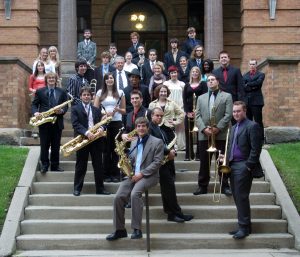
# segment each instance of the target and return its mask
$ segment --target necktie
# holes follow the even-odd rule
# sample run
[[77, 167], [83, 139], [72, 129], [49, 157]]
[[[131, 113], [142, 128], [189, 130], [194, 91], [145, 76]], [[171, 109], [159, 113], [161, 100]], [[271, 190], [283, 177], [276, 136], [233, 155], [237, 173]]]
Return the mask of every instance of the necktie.
[[215, 96], [213, 92], [212, 91], [209, 101], [209, 106], [210, 114], [210, 118], [212, 115], [212, 110], [214, 106]]
[[54, 89], [52, 89], [54, 88], [50, 89], [49, 100], [49, 104], [50, 108], [54, 107], [55, 105], [55, 104]]
[[140, 168], [142, 160], [143, 148], [142, 139], [138, 139], [137, 146], [137, 154], [136, 161], [135, 170], [135, 174], [136, 176], [139, 172], [140, 174]]
[[124, 89], [123, 81], [121, 73], [121, 71], [119, 71], [118, 82], [119, 80], [119, 89], [122, 90]]
[[227, 69], [223, 69], [223, 75], [225, 83], [227, 80], [228, 74], [227, 73]]
[[233, 159], [234, 151], [236, 146], [237, 136], [239, 128], [239, 123], [237, 123], [236, 126], [234, 133], [233, 142], [232, 141], [230, 156], [229, 161], [232, 161]]
[[132, 119], [132, 124], [134, 127], [134, 123], [137, 115], [137, 112], [133, 112]]
[[200, 59], [196, 59], [197, 63], [197, 65], [200, 69], [201, 64], [201, 60]]

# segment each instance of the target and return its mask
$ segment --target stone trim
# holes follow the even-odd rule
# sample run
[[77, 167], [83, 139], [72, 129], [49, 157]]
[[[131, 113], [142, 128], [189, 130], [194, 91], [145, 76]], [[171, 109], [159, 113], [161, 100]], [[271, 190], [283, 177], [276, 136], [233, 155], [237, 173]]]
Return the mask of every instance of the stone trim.
[[31, 68], [20, 59], [21, 58], [15, 57], [0, 57], [0, 64], [17, 64], [22, 68], [31, 74], [32, 72], [32, 68]]
[[267, 57], [257, 65], [257, 69], [260, 70], [264, 67], [270, 64], [296, 64], [300, 62], [300, 58], [298, 57]]

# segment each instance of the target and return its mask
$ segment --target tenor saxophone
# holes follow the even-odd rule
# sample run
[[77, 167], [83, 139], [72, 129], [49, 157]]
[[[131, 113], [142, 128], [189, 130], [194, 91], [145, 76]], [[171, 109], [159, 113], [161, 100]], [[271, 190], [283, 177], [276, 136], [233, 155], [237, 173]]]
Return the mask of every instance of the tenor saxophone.
[[40, 115], [36, 116], [30, 118], [29, 124], [32, 126], [36, 127], [41, 125], [45, 123], [51, 122], [53, 124], [56, 122], [57, 116], [51, 116], [51, 115], [56, 113], [56, 111], [61, 109], [73, 101], [73, 98], [71, 98], [71, 99], [64, 102], [63, 103], [52, 108], [47, 111], [40, 113]]
[[[116, 146], [115, 151], [119, 156], [118, 166], [120, 169], [126, 176], [131, 177], [134, 175], [134, 174], [131, 162], [129, 158], [126, 153], [127, 146], [126, 148], [126, 146], [127, 142], [123, 141], [124, 140], [119, 141], [119, 137], [123, 131], [124, 129], [123, 127], [119, 132], [115, 138], [115, 142]], [[137, 132], [136, 129], [127, 134], [130, 138], [131, 137], [135, 136]]]
[[[174, 147], [175, 144], [177, 139], [177, 135], [175, 133], [175, 136], [173, 140], [167, 145], [167, 149], [169, 150], [173, 147]], [[163, 160], [162, 161], [162, 165], [164, 165], [167, 161], [168, 163], [169, 159], [168, 155], [165, 155]]]
[[[101, 137], [106, 136], [106, 132], [104, 131], [102, 134], [98, 133], [97, 136], [92, 139], [88, 139], [87, 137], [83, 135], [79, 135], [65, 144], [61, 147], [60, 151], [65, 157], [69, 156], [76, 151], [77, 151], [82, 148]], [[98, 129], [103, 125], [108, 124], [112, 119], [112, 117], [107, 117], [107, 118], [97, 123], [87, 131], [91, 132], [89, 133], [96, 134]]]

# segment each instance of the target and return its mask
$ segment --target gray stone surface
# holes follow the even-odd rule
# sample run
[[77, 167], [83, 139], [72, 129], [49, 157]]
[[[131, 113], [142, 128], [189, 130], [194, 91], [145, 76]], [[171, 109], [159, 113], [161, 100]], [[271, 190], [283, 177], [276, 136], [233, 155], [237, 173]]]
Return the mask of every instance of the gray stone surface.
[[271, 127], [265, 128], [265, 133], [266, 143], [271, 144], [289, 142], [296, 141], [300, 141], [300, 128], [298, 127], [281, 127], [273, 126], [275, 127]]
[[13, 145], [19, 145], [20, 137], [23, 135], [23, 131], [21, 129], [15, 128], [0, 128], [0, 144]]

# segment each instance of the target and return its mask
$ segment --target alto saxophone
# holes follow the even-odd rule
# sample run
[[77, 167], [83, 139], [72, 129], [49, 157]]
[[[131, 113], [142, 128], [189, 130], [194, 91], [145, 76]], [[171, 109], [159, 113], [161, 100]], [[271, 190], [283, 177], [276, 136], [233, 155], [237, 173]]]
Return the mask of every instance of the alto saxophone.
[[[91, 140], [87, 138], [87, 137], [83, 135], [79, 135], [62, 146], [60, 150], [63, 154], [65, 157], [69, 156], [76, 151], [77, 151], [82, 148], [101, 137], [106, 136], [106, 131], [102, 132], [104, 133], [99, 134]], [[91, 132], [89, 133], [96, 134], [98, 129], [103, 125], [108, 124], [112, 119], [112, 117], [107, 117], [107, 118], [97, 123], [87, 131]]]
[[56, 122], [57, 116], [51, 116], [51, 115], [56, 113], [56, 111], [61, 109], [73, 101], [73, 98], [71, 98], [71, 99], [64, 102], [63, 103], [52, 108], [47, 111], [40, 113], [40, 115], [36, 116], [30, 118], [29, 124], [32, 126], [36, 127], [41, 125], [45, 123], [51, 122], [53, 124]]
[[[177, 139], [177, 135], [175, 133], [175, 136], [173, 140], [167, 145], [167, 149], [169, 150], [173, 147], [174, 147], [175, 144]], [[163, 160], [162, 161], [162, 165], [164, 165], [167, 161], [168, 163], [169, 159], [168, 155], [165, 155]]]
[[[121, 128], [119, 132], [115, 138], [115, 142], [116, 146], [115, 151], [119, 156], [118, 166], [120, 169], [126, 176], [131, 177], [135, 174], [134, 173], [131, 162], [127, 155], [125, 151], [126, 151], [127, 147], [126, 146], [127, 142], [123, 141], [124, 140], [119, 141], [119, 137], [123, 131], [124, 129], [125, 128]], [[131, 137], [135, 136], [137, 132], [136, 129], [127, 134], [130, 138]]]

